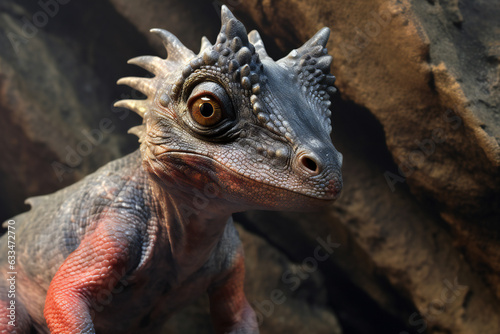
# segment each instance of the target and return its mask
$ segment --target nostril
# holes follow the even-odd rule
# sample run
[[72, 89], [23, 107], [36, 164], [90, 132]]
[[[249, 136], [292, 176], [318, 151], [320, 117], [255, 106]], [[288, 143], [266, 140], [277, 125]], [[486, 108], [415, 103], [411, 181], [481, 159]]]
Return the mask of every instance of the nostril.
[[304, 167], [312, 173], [317, 174], [319, 173], [319, 168], [317, 163], [311, 158], [307, 156], [302, 156], [300, 159], [300, 161]]

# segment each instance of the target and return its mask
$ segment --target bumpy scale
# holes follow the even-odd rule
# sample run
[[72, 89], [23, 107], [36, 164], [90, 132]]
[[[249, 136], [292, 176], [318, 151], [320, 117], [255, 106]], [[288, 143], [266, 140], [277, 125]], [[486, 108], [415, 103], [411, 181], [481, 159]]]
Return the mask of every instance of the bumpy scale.
[[[295, 210], [313, 210], [332, 202], [341, 190], [341, 155], [335, 150], [330, 138], [330, 96], [335, 78], [329, 74], [331, 58], [324, 49], [330, 32], [325, 27], [300, 48], [276, 62], [269, 57], [257, 32], [246, 33], [244, 26], [223, 6], [221, 30], [214, 45], [204, 38], [198, 56], [188, 49], [171, 33], [156, 28], [151, 31], [162, 39], [168, 53], [167, 59], [149, 56], [135, 58], [129, 61], [154, 74], [153, 78], [124, 78], [118, 81], [145, 93], [146, 100], [121, 100], [115, 105], [131, 109], [143, 117], [143, 124], [130, 130], [140, 138], [140, 150], [108, 164], [79, 182], [54, 194], [28, 199], [33, 209], [14, 218], [16, 231], [16, 266], [15, 299], [9, 298], [8, 244], [6, 234], [0, 241], [1, 266], [0, 295], [0, 333], [79, 333], [151, 333], [159, 330], [168, 316], [208, 291], [214, 327], [218, 333], [258, 333], [255, 315], [243, 293], [244, 267], [242, 247], [231, 218], [232, 213], [250, 209]], [[10, 301], [15, 300], [15, 327], [8, 323]]]

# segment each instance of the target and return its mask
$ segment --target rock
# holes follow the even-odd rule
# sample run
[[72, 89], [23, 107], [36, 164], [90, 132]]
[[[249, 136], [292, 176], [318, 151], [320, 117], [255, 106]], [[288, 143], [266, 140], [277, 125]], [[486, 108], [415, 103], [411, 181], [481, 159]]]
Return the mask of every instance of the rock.
[[215, 20], [217, 12], [220, 17], [220, 7], [222, 3], [215, 1], [209, 2], [200, 0], [196, 0], [188, 2], [175, 1], [169, 0], [160, 2], [153, 0], [143, 0], [139, 6], [133, 2], [121, 0], [109, 0], [120, 14], [132, 23], [137, 29], [146, 38], [159, 54], [165, 55], [165, 50], [160, 40], [148, 31], [153, 28], [159, 28], [168, 30], [181, 40], [183, 44], [195, 52], [199, 51], [201, 36], [207, 36], [213, 43], [220, 29], [220, 25], [219, 21]]
[[240, 228], [240, 236], [244, 245], [246, 273], [245, 288], [248, 299], [256, 312], [262, 334], [270, 333], [302, 333], [307, 332], [321, 334], [321, 333], [336, 334], [342, 332], [335, 316], [326, 306], [327, 298], [327, 292], [322, 274], [313, 263], [294, 263], [289, 260], [286, 255], [271, 246], [263, 239]]
[[208, 295], [205, 295], [196, 302], [175, 314], [168, 320], [162, 330], [163, 333], [176, 334], [192, 333], [207, 334], [214, 334], [214, 332], [210, 316]]

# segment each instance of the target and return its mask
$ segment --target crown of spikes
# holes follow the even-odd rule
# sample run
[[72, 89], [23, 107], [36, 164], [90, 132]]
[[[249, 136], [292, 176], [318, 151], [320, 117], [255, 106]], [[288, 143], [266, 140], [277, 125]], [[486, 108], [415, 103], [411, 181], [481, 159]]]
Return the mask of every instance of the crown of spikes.
[[[139, 66], [156, 75], [152, 78], [126, 77], [121, 79], [116, 83], [127, 85], [141, 92], [148, 97], [144, 100], [122, 100], [115, 103], [116, 107], [128, 108], [143, 117], [152, 105], [152, 101], [165, 82], [165, 78], [176, 72], [180, 72], [175, 82], [171, 83], [170, 91], [173, 97], [179, 96], [185, 79], [198, 69], [203, 68], [228, 75], [233, 81], [240, 83], [245, 95], [249, 96], [254, 113], [261, 122], [267, 127], [279, 132], [283, 130], [279, 117], [271, 117], [259, 96], [266, 82], [262, 60], [274, 61], [267, 54], [262, 40], [258, 32], [254, 30], [248, 34], [242, 23], [236, 19], [226, 6], [222, 6], [221, 15], [221, 29], [217, 37], [216, 44], [212, 45], [206, 37], [202, 38], [200, 51], [198, 55], [187, 48], [170, 32], [160, 29], [154, 29], [150, 31], [160, 37], [167, 51], [168, 57], [164, 59], [154, 56], [142, 56], [131, 59], [127, 62]], [[292, 71], [301, 83], [302, 89], [311, 102], [317, 105], [325, 118], [328, 131], [331, 131], [330, 118], [330, 97], [336, 90], [333, 86], [335, 79], [334, 75], [329, 74], [332, 57], [327, 54], [326, 45], [330, 32], [329, 28], [323, 28], [300, 48], [293, 51], [288, 55], [275, 63]], [[130, 130], [141, 138], [143, 134], [142, 127], [135, 127]], [[162, 94], [159, 98], [160, 103], [165, 105], [170, 98]]]

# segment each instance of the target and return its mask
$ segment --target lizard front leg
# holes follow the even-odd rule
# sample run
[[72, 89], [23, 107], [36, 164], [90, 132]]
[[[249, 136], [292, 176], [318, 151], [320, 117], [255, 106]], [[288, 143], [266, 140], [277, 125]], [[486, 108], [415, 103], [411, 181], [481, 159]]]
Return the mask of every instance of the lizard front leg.
[[243, 252], [240, 246], [235, 262], [232, 267], [222, 280], [212, 285], [209, 290], [210, 310], [212, 319], [216, 332], [220, 334], [259, 334], [255, 313], [248, 302], [244, 293], [244, 280], [245, 272]]
[[105, 302], [100, 300], [104, 296], [108, 295], [115, 287], [123, 276], [130, 258], [128, 235], [118, 223], [107, 221], [101, 221], [95, 230], [85, 237], [75, 251], [71, 253], [58, 270], [50, 284], [45, 302], [44, 315], [51, 333], [96, 333], [92, 320], [95, 311], [99, 311]]

